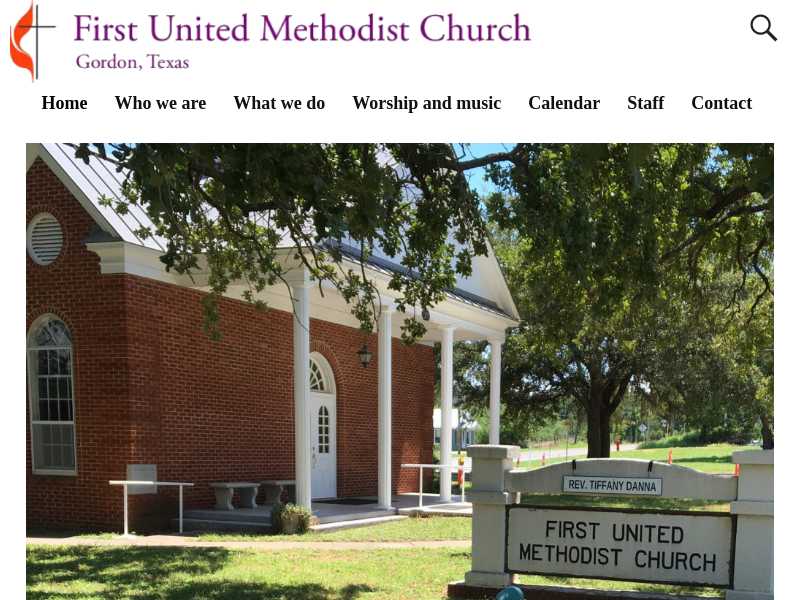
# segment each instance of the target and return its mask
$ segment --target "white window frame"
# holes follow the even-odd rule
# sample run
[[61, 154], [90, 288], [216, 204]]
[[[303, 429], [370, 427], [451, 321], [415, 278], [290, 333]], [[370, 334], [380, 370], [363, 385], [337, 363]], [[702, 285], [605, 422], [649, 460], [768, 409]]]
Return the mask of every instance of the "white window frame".
[[[70, 346], [33, 346], [31, 343], [36, 331], [45, 323], [50, 320], [59, 320], [69, 329], [68, 325], [56, 314], [45, 314], [36, 319], [29, 330], [26, 342], [26, 364], [28, 387], [29, 422], [31, 445], [31, 470], [34, 475], [77, 476], [77, 458], [76, 407], [75, 399], [74, 360], [74, 343]], [[72, 421], [42, 421], [33, 419], [34, 414], [33, 397], [34, 399], [33, 384], [37, 385], [36, 395], [38, 399], [38, 381], [33, 382], [31, 359], [32, 353], [44, 350], [63, 350], [67, 348], [70, 352], [70, 378], [72, 394]], [[73, 434], [73, 469], [36, 468], [35, 450], [36, 446], [34, 429], [34, 425], [45, 425], [54, 423], [72, 426]]]
[[[310, 365], [310, 372], [309, 385], [311, 393], [329, 395], [336, 395], [337, 391], [335, 378], [329, 362], [320, 352], [312, 352], [309, 357]], [[318, 372], [318, 379], [322, 385], [322, 389], [315, 389], [311, 388], [311, 372], [315, 370]]]
[[[310, 364], [309, 367], [310, 379], [309, 383], [311, 392], [316, 393], [321, 393], [326, 394], [330, 393], [329, 388], [328, 378], [325, 370], [319, 362], [312, 356], [309, 360]], [[314, 383], [318, 383], [321, 386], [318, 389], [314, 387]]]

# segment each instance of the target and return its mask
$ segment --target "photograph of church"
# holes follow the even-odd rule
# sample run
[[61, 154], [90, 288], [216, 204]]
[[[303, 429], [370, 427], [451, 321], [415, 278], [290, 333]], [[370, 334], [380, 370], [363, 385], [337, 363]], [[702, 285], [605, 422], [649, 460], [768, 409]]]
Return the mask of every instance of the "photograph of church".
[[[378, 332], [365, 334], [336, 290], [318, 287], [288, 249], [284, 260], [297, 262], [290, 270], [291, 286], [273, 285], [263, 292], [269, 310], [257, 311], [234, 286], [220, 304], [221, 340], [212, 340], [202, 327], [202, 303], [209, 282], [168, 272], [159, 258], [165, 250], [157, 236], [142, 240], [135, 233], [148, 222], [142, 210], [119, 214], [101, 200], [120, 195], [120, 175], [100, 160], [78, 161], [73, 148], [60, 144], [27, 145], [26, 256], [28, 419], [26, 500], [28, 527], [119, 529], [123, 508], [120, 489], [108, 485], [111, 480], [144, 480], [194, 483], [184, 491], [186, 509], [213, 509], [215, 499], [212, 482], [283, 481], [292, 483], [297, 503], [311, 508], [316, 499], [371, 498], [376, 507], [392, 509], [394, 494], [418, 491], [417, 470], [401, 468], [402, 463], [432, 463], [435, 363], [433, 344], [442, 341], [443, 365], [457, 340], [489, 340], [499, 379], [500, 353], [506, 330], [517, 322], [517, 311], [494, 255], [474, 257], [472, 277], [462, 279], [429, 314], [425, 337], [411, 346], [400, 342], [400, 322], [387, 281], [397, 264], [385, 256], [371, 256], [366, 268], [382, 295]], [[176, 488], [130, 490], [131, 528], [163, 528], [176, 513]], [[490, 423], [495, 444], [500, 416], [499, 383], [491, 382]], [[452, 407], [452, 390], [442, 390], [442, 405]], [[458, 423], [440, 423], [440, 428], [456, 428]]]

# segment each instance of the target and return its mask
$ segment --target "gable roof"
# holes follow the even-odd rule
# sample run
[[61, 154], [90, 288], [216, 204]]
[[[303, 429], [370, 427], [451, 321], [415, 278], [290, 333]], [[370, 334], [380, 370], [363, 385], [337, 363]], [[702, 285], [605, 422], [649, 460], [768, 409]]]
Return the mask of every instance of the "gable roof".
[[[106, 206], [100, 201], [105, 197], [115, 201], [123, 199], [121, 189], [124, 176], [104, 161], [92, 156], [87, 163], [75, 157], [74, 148], [67, 144], [51, 143], [47, 144], [29, 144], [27, 150], [27, 169], [31, 166], [37, 157], [41, 158], [71, 192], [96, 222], [101, 231], [92, 233], [90, 241], [107, 241], [115, 239], [163, 252], [167, 248], [166, 240], [153, 236], [143, 239], [135, 233], [144, 226], [153, 229], [153, 223], [140, 205], [129, 205], [128, 214], [120, 215], [110, 206]], [[454, 288], [448, 292], [448, 296], [469, 305], [481, 308], [513, 320], [518, 320], [519, 316], [502, 272], [490, 246], [489, 255], [484, 257], [473, 256], [473, 273], [469, 278], [459, 277]], [[407, 268], [392, 257], [376, 255], [370, 257], [367, 262], [372, 269], [386, 273], [407, 272]], [[342, 246], [343, 254], [353, 260], [359, 260], [360, 254], [357, 249]]]
[[123, 175], [114, 171], [106, 162], [92, 156], [87, 164], [75, 157], [75, 150], [67, 144], [33, 144], [28, 147], [27, 165], [28, 169], [37, 156], [41, 158], [71, 192], [95, 221], [102, 231], [112, 237], [123, 241], [161, 251], [166, 249], [166, 241], [153, 236], [143, 239], [136, 235], [136, 231], [142, 227], [153, 226], [152, 222], [141, 206], [131, 205], [127, 214], [121, 215], [111, 207], [101, 204], [101, 198], [106, 197], [115, 201], [123, 199], [121, 190]]

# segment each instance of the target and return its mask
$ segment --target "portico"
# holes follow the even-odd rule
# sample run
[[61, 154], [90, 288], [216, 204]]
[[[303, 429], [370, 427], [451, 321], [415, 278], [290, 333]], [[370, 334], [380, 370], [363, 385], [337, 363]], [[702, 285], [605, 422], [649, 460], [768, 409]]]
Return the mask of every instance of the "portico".
[[[484, 297], [456, 288], [443, 303], [426, 312], [425, 323], [427, 330], [421, 342], [427, 345], [441, 344], [440, 382], [442, 416], [440, 464], [451, 465], [451, 445], [453, 394], [453, 348], [456, 341], [488, 341], [491, 363], [489, 396], [487, 400], [490, 428], [490, 441], [499, 444], [501, 355], [506, 329], [516, 324], [516, 310], [508, 295], [509, 311], [490, 305]], [[314, 430], [318, 422], [309, 411], [309, 384], [313, 363], [310, 359], [309, 319], [324, 311], [327, 318], [332, 318], [331, 308], [336, 308], [339, 320], [353, 319], [343, 301], [330, 286], [321, 291], [311, 281], [303, 267], [298, 267], [293, 273], [291, 281], [292, 300], [294, 308], [293, 347], [295, 435], [295, 454], [296, 502], [310, 509], [316, 497], [312, 494], [312, 460], [317, 461], [320, 433]], [[406, 315], [397, 311], [394, 298], [385, 285], [388, 279], [382, 263], [368, 265], [368, 270], [381, 290], [380, 309], [377, 319], [377, 351], [368, 368], [377, 368], [377, 448], [371, 449], [377, 456], [377, 506], [382, 509], [392, 509], [393, 487], [393, 436], [392, 401], [393, 378], [392, 339], [400, 337], [402, 324]], [[452, 469], [441, 468], [439, 502], [450, 502]], [[507, 292], [502, 280], [502, 289]]]
[[[161, 260], [166, 244], [160, 237], [139, 238], [136, 232], [151, 222], [137, 205], [127, 215], [118, 214], [104, 201], [105, 195], [121, 197], [121, 177], [91, 158], [88, 164], [76, 159], [70, 146], [29, 144], [27, 166], [29, 232], [46, 223], [47, 242], [58, 256], [53, 265], [41, 265], [29, 242], [27, 264], [30, 341], [43, 321], [66, 332], [76, 343], [60, 350], [75, 354], [73, 375], [60, 373], [67, 391], [58, 405], [76, 420], [41, 424], [34, 418], [40, 405], [29, 392], [30, 431], [28, 505], [31, 522], [53, 522], [110, 527], [117, 523], [118, 499], [107, 491], [107, 481], [123, 479], [129, 471], [146, 470], [162, 481], [192, 481], [195, 485], [185, 494], [186, 510], [215, 510], [215, 483], [229, 484], [235, 509], [252, 503], [248, 490], [262, 483], [257, 505], [273, 500], [276, 482], [294, 484], [297, 503], [309, 508], [346, 505], [345, 499], [369, 499], [376, 510], [394, 511], [406, 493], [418, 504], [419, 473], [401, 464], [431, 464], [436, 378], [442, 377], [441, 407], [453, 406], [453, 344], [460, 341], [490, 342], [492, 382], [487, 397], [492, 442], [500, 437], [500, 352], [507, 328], [517, 325], [518, 314], [494, 254], [472, 258], [472, 275], [457, 278], [440, 303], [426, 309], [408, 304], [401, 313], [390, 281], [397, 272], [408, 274], [401, 257], [373, 253], [362, 262], [361, 250], [341, 244], [342, 268], [365, 273], [375, 288], [377, 312], [374, 332], [363, 331], [350, 306], [332, 284], [312, 280], [295, 248], [282, 247], [276, 252], [283, 263], [282, 280], [254, 294], [267, 308], [265, 312], [241, 300], [248, 284], [233, 280], [219, 301], [220, 339], [211, 339], [202, 328], [202, 299], [211, 289], [202, 256], [191, 278], [166, 269]], [[408, 346], [400, 340], [406, 318], [416, 318], [427, 330], [420, 340]], [[42, 449], [44, 428], [70, 431], [55, 455]], [[108, 397], [120, 406], [113, 445], [106, 446]], [[133, 524], [161, 499], [151, 492], [131, 504]], [[449, 465], [451, 422], [444, 422], [442, 464]], [[47, 500], [57, 494], [76, 508], [67, 517]], [[123, 357], [110, 369], [100, 367], [107, 356]], [[450, 487], [444, 483], [435, 501], [450, 499]], [[434, 344], [442, 344], [441, 365], [435, 365]], [[29, 381], [53, 375], [30, 370]], [[50, 352], [31, 343], [28, 352]], [[119, 387], [120, 376], [130, 384]]]

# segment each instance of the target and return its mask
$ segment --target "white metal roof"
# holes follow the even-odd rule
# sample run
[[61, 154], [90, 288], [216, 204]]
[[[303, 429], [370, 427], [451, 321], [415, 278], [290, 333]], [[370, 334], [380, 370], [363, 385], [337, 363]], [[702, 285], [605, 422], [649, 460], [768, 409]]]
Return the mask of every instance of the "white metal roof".
[[[144, 239], [139, 238], [136, 232], [143, 227], [153, 228], [153, 224], [143, 208], [137, 205], [130, 205], [128, 213], [120, 216], [112, 207], [101, 204], [101, 198], [121, 199], [123, 175], [106, 162], [91, 156], [88, 164], [76, 158], [74, 148], [67, 144], [49, 143], [45, 144], [32, 144], [28, 145], [27, 168], [31, 166], [36, 157], [40, 157], [69, 189], [105, 233], [126, 242], [161, 251], [166, 250], [166, 240], [154, 236]], [[449, 295], [458, 301], [496, 311], [518, 321], [518, 313], [498, 263], [491, 249], [488, 257], [473, 257], [473, 273], [469, 278], [458, 277], [455, 290]], [[396, 258], [380, 255], [380, 259], [403, 269]]]

